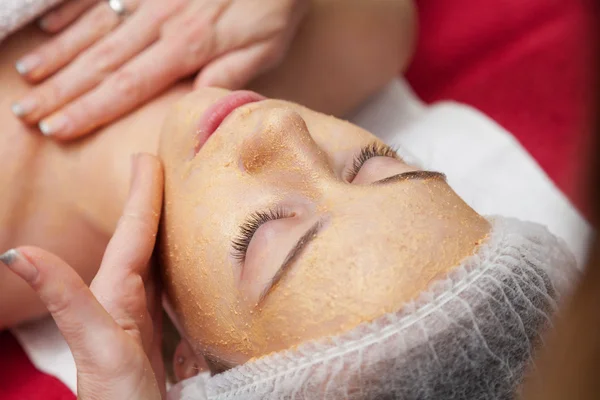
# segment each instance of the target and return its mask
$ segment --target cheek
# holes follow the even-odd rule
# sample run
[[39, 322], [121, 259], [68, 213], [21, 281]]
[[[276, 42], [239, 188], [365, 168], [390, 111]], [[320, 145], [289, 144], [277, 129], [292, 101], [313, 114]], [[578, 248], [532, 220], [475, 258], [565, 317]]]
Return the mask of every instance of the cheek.
[[[348, 220], [331, 224], [304, 255], [271, 295], [261, 311], [262, 335], [270, 346], [269, 351], [275, 351], [313, 339], [338, 334], [353, 328], [361, 323], [370, 321], [388, 312], [396, 311], [400, 306], [420, 292], [426, 284], [414, 279], [413, 272], [420, 276], [418, 269], [409, 261], [414, 258], [402, 243], [402, 237], [408, 234], [396, 221], [391, 222], [389, 217], [375, 215], [360, 221]], [[371, 252], [362, 251], [367, 240]]]
[[[374, 315], [379, 316], [382, 309], [381, 302], [364, 295], [372, 293], [372, 282], [364, 282], [363, 278], [372, 272], [356, 261], [355, 254], [347, 250], [340, 254], [329, 246], [312, 246], [280, 283], [262, 307], [256, 325], [261, 328], [254, 330], [260, 334], [256, 341], [262, 340], [262, 352], [277, 351], [314, 339], [339, 333], [348, 330], [360, 323], [372, 319]], [[324, 243], [337, 242], [323, 237]]]
[[[170, 299], [186, 334], [195, 345], [218, 353], [236, 343], [244, 343], [239, 333], [244, 330], [243, 310], [239, 303], [237, 295], [238, 291], [234, 283], [232, 267], [224, 255], [227, 251], [224, 242], [217, 233], [221, 232], [218, 221], [214, 219], [206, 219], [203, 223], [199, 223], [197, 210], [202, 208], [189, 207], [183, 202], [175, 201], [165, 207], [165, 216], [161, 241], [161, 251], [164, 262], [164, 282]], [[249, 350], [243, 348], [236, 348], [240, 352]]]

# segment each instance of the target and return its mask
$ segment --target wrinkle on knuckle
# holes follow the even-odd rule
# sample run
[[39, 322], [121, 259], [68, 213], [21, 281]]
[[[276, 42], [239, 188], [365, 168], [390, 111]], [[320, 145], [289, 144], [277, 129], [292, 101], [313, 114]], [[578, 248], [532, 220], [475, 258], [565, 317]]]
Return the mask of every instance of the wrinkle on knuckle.
[[57, 101], [61, 101], [65, 96], [65, 86], [60, 83], [57, 78], [51, 78], [42, 86], [37, 94], [41, 104], [44, 109], [50, 109]]
[[112, 41], [105, 41], [92, 50], [87, 56], [84, 61], [100, 74], [106, 75], [110, 73], [115, 69], [116, 65], [115, 61], [116, 55], [121, 48]]
[[117, 17], [112, 10], [102, 4], [98, 4], [100, 5], [91, 10], [88, 16], [88, 21], [86, 21], [86, 25], [95, 33], [100, 34], [105, 33], [109, 31], [114, 27]]
[[124, 96], [130, 99], [138, 100], [143, 97], [144, 90], [143, 81], [139, 74], [133, 72], [123, 68], [122, 70], [115, 72], [111, 79], [114, 88], [117, 94]]
[[208, 24], [196, 21], [186, 21], [185, 18], [178, 21], [172, 26], [165, 27], [161, 34], [162, 39], [172, 45], [173, 52], [179, 55], [180, 61], [180, 65], [183, 69], [198, 68], [198, 63], [202, 62], [213, 53], [216, 46], [214, 28]]
[[181, 5], [174, 1], [167, 2], [161, 2], [159, 5], [148, 10], [148, 19], [151, 24], [156, 25], [161, 25], [166, 23], [173, 14]]
[[80, 284], [69, 282], [70, 288], [66, 287], [48, 289], [53, 291], [49, 300], [46, 305], [49, 312], [53, 315], [60, 317], [64, 314], [68, 314], [75, 305], [77, 304], [74, 293], [82, 289]]

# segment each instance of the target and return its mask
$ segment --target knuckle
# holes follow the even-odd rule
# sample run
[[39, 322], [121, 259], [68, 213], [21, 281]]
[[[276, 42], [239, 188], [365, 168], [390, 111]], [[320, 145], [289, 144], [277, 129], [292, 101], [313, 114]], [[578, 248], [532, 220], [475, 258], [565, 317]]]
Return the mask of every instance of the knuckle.
[[76, 294], [87, 289], [82, 283], [71, 279], [59, 290], [53, 290], [47, 302], [47, 308], [50, 313], [55, 316], [60, 316], [64, 314], [68, 314], [73, 307], [78, 303]]
[[113, 41], [109, 40], [103, 42], [97, 46], [91, 51], [87, 60], [86, 60], [89, 64], [93, 65], [94, 69], [101, 73], [105, 74], [111, 72], [115, 67], [115, 54], [118, 52], [119, 48]]
[[211, 27], [205, 24], [200, 24], [186, 23], [186, 29], [181, 31], [181, 38], [186, 47], [201, 47], [197, 45], [200, 42], [207, 42], [203, 39], [211, 37]]
[[61, 84], [58, 79], [52, 79], [48, 81], [45, 90], [44, 97], [47, 102], [51, 102], [53, 99], [58, 100], [64, 98], [66, 93], [65, 92], [66, 86]]
[[174, 44], [178, 44], [184, 48], [186, 53], [191, 55], [196, 54], [204, 54], [211, 48], [214, 41], [214, 26], [208, 21], [196, 18], [192, 15], [186, 14], [164, 24], [160, 35]]
[[69, 297], [63, 292], [57, 295], [51, 302], [47, 304], [47, 309], [52, 315], [59, 316], [68, 312], [71, 307], [72, 302], [71, 302]]
[[92, 9], [88, 14], [85, 22], [89, 29], [89, 33], [96, 35], [100, 35], [109, 31], [114, 27], [118, 20], [117, 15], [111, 10], [102, 3]]
[[[159, 6], [148, 9], [148, 21], [152, 24], [157, 25], [161, 25], [167, 22], [174, 11], [174, 2], [163, 2], [156, 4]], [[171, 4], [171, 6], [168, 5]]]
[[122, 69], [114, 74], [111, 79], [116, 92], [120, 95], [126, 96], [127, 98], [131, 98], [138, 99], [142, 97], [143, 93], [143, 88], [142, 81], [139, 75], [133, 72], [126, 69]]
[[42, 47], [41, 51], [44, 55], [46, 59], [53, 60], [61, 60], [65, 58], [70, 56], [71, 52], [71, 41], [69, 37], [63, 34], [59, 36], [52, 42]]
[[41, 115], [45, 113], [53, 111], [55, 105], [60, 104], [65, 97], [65, 89], [64, 85], [61, 85], [57, 78], [52, 78], [41, 85], [36, 91], [34, 95], [38, 100], [38, 106], [35, 112]]

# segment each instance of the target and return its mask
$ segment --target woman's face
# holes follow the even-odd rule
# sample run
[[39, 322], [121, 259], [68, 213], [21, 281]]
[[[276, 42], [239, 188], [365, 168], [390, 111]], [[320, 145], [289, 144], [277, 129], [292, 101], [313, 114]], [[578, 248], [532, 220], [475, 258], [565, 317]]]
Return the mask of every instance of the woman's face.
[[188, 340], [196, 350], [231, 365], [312, 339], [337, 334], [399, 308], [468, 255], [488, 231], [488, 224], [451, 191], [441, 175], [420, 172], [393, 156], [392, 152], [371, 134], [351, 124], [281, 100], [265, 100], [246, 104], [232, 111], [219, 126], [218, 113], [241, 96], [224, 90], [207, 89], [191, 93], [179, 102], [170, 113], [163, 128], [160, 151], [165, 168], [165, 200], [160, 244], [168, 296]]

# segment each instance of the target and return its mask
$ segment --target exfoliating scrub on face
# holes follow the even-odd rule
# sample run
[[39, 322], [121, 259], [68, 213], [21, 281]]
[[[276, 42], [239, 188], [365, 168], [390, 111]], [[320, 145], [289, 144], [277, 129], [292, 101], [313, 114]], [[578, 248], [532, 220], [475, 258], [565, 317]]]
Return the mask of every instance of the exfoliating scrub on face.
[[160, 152], [165, 168], [165, 201], [160, 245], [167, 292], [184, 334], [195, 350], [234, 365], [314, 339], [339, 333], [393, 311], [417, 296], [430, 282], [442, 276], [472, 252], [489, 231], [489, 223], [465, 204], [448, 186], [442, 173], [419, 170], [403, 162], [393, 150], [369, 133], [353, 125], [288, 102], [266, 99], [251, 93], [209, 89], [191, 93], [177, 104], [164, 124]]

